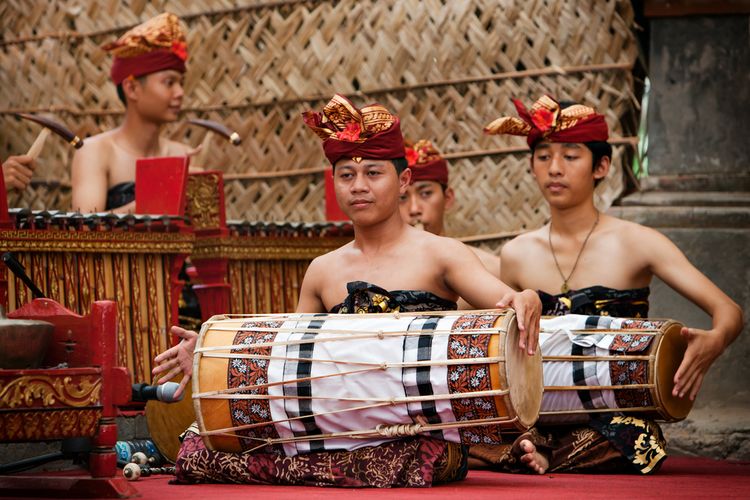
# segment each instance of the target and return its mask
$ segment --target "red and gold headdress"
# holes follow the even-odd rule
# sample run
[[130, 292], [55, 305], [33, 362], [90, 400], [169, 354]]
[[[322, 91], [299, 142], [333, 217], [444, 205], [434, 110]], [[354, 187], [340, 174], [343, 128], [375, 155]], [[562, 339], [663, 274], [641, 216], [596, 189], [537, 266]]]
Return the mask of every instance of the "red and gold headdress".
[[411, 178], [412, 183], [420, 181], [434, 181], [444, 185], [448, 185], [448, 172], [447, 163], [430, 141], [426, 140], [420, 140], [412, 145], [407, 144], [406, 149], [406, 158], [412, 173]]
[[484, 128], [485, 133], [493, 135], [505, 134], [527, 136], [527, 142], [531, 148], [538, 142], [545, 139], [554, 142], [566, 142], [575, 143], [599, 141], [608, 141], [608, 128], [603, 115], [597, 114], [593, 108], [578, 104], [562, 109], [557, 101], [548, 95], [544, 95], [535, 102], [529, 111], [519, 100], [514, 99], [513, 102], [520, 117], [502, 117], [495, 120]]
[[129, 30], [114, 42], [103, 45], [102, 49], [115, 55], [111, 71], [111, 77], [115, 84], [119, 84], [130, 76], [136, 77], [159, 71], [170, 69], [185, 72], [185, 62], [187, 58], [187, 48], [185, 34], [177, 17], [170, 13], [163, 13]]
[[311, 111], [303, 112], [304, 123], [323, 140], [323, 148], [326, 156], [333, 166], [341, 158], [390, 160], [404, 157], [404, 144], [398, 117], [379, 104], [374, 104], [358, 109], [344, 96], [336, 94], [323, 109], [322, 113]]

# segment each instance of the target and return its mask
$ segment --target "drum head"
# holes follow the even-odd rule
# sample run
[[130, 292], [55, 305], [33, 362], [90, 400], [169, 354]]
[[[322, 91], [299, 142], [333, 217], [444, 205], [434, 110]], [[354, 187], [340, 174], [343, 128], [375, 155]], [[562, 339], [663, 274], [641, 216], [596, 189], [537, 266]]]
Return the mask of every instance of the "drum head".
[[511, 401], [520, 425], [526, 428], [532, 427], [538, 419], [541, 406], [543, 389], [543, 375], [541, 349], [537, 347], [535, 354], [530, 356], [518, 347], [519, 337], [519, 332], [514, 314], [508, 314], [504, 321], [504, 326], [507, 332], [505, 346], [505, 367], [509, 388]]
[[667, 421], [676, 421], [684, 419], [689, 413], [694, 403], [687, 397], [682, 398], [673, 396], [672, 391], [674, 387], [674, 377], [683, 359], [688, 343], [680, 333], [683, 325], [677, 322], [671, 321], [662, 327], [664, 333], [656, 354], [656, 364], [655, 369], [658, 404], [663, 417]]

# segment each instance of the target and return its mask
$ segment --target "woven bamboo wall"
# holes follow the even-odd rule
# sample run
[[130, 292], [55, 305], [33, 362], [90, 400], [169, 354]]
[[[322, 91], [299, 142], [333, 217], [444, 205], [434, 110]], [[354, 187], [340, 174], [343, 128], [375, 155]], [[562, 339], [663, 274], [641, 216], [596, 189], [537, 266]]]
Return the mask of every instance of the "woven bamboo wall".
[[[518, 97], [529, 104], [543, 92], [593, 105], [606, 116], [614, 138], [635, 136], [638, 115], [632, 73], [638, 50], [632, 33], [633, 11], [628, 0], [374, 0], [314, 1], [144, 0], [6, 0], [0, 4], [0, 157], [25, 152], [38, 132], [38, 126], [12, 117], [14, 111], [44, 112], [58, 118], [83, 137], [114, 127], [121, 118], [122, 109], [108, 75], [111, 59], [98, 47], [134, 25], [167, 9], [182, 17], [188, 29], [189, 63], [186, 81], [185, 117], [217, 120], [240, 132], [244, 144], [236, 148], [215, 140], [211, 146], [212, 165], [230, 174], [226, 182], [229, 219], [318, 221], [325, 217], [321, 168], [325, 163], [317, 138], [303, 126], [299, 114], [308, 108], [320, 109], [335, 91], [349, 95], [359, 104], [379, 101], [400, 115], [406, 137], [432, 139], [441, 151], [450, 155], [452, 182], [461, 203], [447, 218], [451, 235], [466, 236], [522, 230], [542, 225], [547, 214], [537, 189], [528, 173], [528, 155], [506, 149], [524, 145], [524, 140], [483, 136], [481, 127], [499, 115], [515, 113], [509, 98]], [[16, 206], [69, 209], [70, 147], [57, 138], [48, 139], [33, 188], [10, 200]], [[630, 145], [617, 146], [614, 172], [598, 189], [600, 207], [608, 207], [623, 189], [622, 160]], [[197, 146], [206, 132], [181, 122], [167, 127], [168, 136]], [[293, 170], [291, 174], [272, 177], [265, 174]]]

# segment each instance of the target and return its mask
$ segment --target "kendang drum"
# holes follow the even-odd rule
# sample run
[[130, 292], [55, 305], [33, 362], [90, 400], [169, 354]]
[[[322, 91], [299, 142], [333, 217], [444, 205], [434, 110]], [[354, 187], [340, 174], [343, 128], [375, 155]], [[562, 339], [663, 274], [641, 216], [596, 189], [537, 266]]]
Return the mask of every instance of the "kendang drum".
[[482, 311], [466, 313], [450, 311], [401, 314], [216, 316], [203, 325], [195, 350], [193, 396], [199, 429], [207, 448], [225, 451], [272, 451], [288, 455], [323, 450], [350, 450], [420, 433], [461, 443], [501, 443], [503, 433], [527, 429], [535, 423], [542, 399], [541, 355], [529, 356], [518, 348], [519, 335], [513, 311]]
[[544, 392], [539, 423], [559, 424], [585, 422], [591, 414], [617, 412], [634, 413], [650, 419], [672, 422], [684, 419], [693, 406], [689, 398], [679, 398], [672, 395], [674, 376], [683, 358], [687, 343], [680, 333], [683, 324], [670, 320], [632, 319], [601, 316], [567, 315], [541, 319], [540, 342], [543, 362]]

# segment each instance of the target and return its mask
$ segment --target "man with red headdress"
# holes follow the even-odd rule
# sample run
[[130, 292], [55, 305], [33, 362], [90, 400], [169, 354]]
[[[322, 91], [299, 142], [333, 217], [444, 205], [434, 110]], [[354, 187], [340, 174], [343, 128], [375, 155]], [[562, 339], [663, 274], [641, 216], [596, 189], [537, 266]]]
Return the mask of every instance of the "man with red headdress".
[[194, 153], [189, 146], [161, 137], [162, 126], [178, 119], [184, 94], [183, 87], [187, 49], [184, 31], [177, 17], [170, 13], [164, 13], [131, 29], [115, 41], [104, 45], [103, 49], [113, 54], [114, 58], [110, 75], [117, 88], [118, 96], [125, 106], [125, 118], [119, 127], [86, 139], [84, 146], [74, 154], [72, 166], [72, 209], [82, 212], [113, 210], [119, 212], [133, 211], [135, 194], [134, 184], [136, 159], [147, 157], [182, 156]]
[[[400, 208], [402, 217], [411, 225], [441, 236], [444, 234], [444, 213], [455, 203], [455, 193], [449, 185], [449, 175], [447, 161], [428, 140], [420, 140], [415, 143], [406, 147], [406, 157], [411, 173], [411, 182], [405, 194], [401, 196]], [[470, 246], [471, 250], [477, 255], [487, 270], [496, 277], [500, 278], [500, 261], [499, 257], [479, 248]], [[463, 301], [459, 301], [460, 308], [465, 308]]]
[[[532, 355], [536, 350], [540, 305], [537, 294], [531, 290], [516, 292], [487, 272], [477, 257], [463, 243], [413, 228], [402, 219], [399, 210], [400, 197], [409, 187], [411, 172], [404, 157], [405, 151], [399, 118], [377, 103], [358, 110], [346, 97], [336, 95], [320, 113], [309, 111], [303, 115], [305, 123], [323, 140], [323, 149], [334, 170], [334, 184], [337, 201], [354, 225], [354, 241], [314, 260], [305, 274], [297, 308], [298, 313], [374, 313], [455, 310], [459, 295], [477, 308], [513, 307], [516, 312], [521, 337], [518, 348]], [[424, 436], [393, 441], [376, 447], [365, 447], [347, 451], [324, 451], [288, 457], [207, 451], [196, 434], [188, 433], [177, 460], [178, 480], [192, 482], [206, 478], [223, 481], [350, 486], [428, 486], [439, 481], [462, 478], [465, 473], [466, 456], [460, 445]], [[173, 327], [172, 333], [184, 339], [179, 344], [156, 357], [154, 375], [162, 374], [159, 383], [183, 373], [183, 387], [192, 375], [192, 356], [197, 338], [196, 333]]]
[[[576, 104], [565, 107], [549, 96], [543, 96], [528, 110], [518, 101], [514, 101], [520, 117], [501, 117], [484, 128], [487, 134], [508, 134], [525, 136], [532, 153], [531, 170], [550, 209], [550, 222], [539, 229], [523, 234], [505, 245], [501, 253], [503, 281], [518, 289], [529, 288], [537, 290], [543, 302], [543, 315], [580, 314], [595, 316], [648, 317], [649, 284], [655, 275], [710, 315], [713, 321], [712, 329], [683, 328], [682, 335], [687, 339], [687, 351], [674, 379], [674, 396], [695, 398], [709, 366], [740, 333], [743, 323], [740, 307], [690, 263], [682, 252], [666, 237], [655, 230], [600, 213], [594, 203], [594, 187], [609, 172], [612, 150], [608, 142], [608, 128], [603, 115], [586, 106]], [[539, 473], [547, 471], [606, 471], [650, 473], [656, 471], [666, 456], [660, 429], [656, 423], [639, 418], [610, 413], [590, 415], [588, 426], [568, 428], [540, 428], [539, 441], [529, 440], [521, 443], [526, 453], [522, 460]], [[494, 463], [492, 452], [483, 457]]]
[[[371, 105], [360, 110], [344, 97], [336, 95], [321, 113], [307, 112], [304, 116], [306, 124], [323, 140], [323, 149], [334, 170], [334, 186], [339, 204], [354, 225], [355, 237], [353, 242], [314, 261], [308, 270], [301, 290], [299, 310], [307, 312], [331, 311], [337, 303], [349, 312], [355, 312], [340, 298], [357, 287], [352, 283], [376, 283], [385, 290], [421, 290], [454, 302], [459, 295], [476, 308], [492, 308], [502, 296], [509, 298], [506, 286], [485, 270], [477, 257], [463, 243], [413, 228], [401, 217], [399, 206], [411, 183], [411, 176], [420, 170], [409, 168], [398, 118], [379, 105]], [[531, 330], [530, 317], [526, 302], [517, 302], [521, 324]], [[334, 275], [328, 271], [333, 266], [338, 270]], [[527, 300], [520, 295], [511, 300]]]

